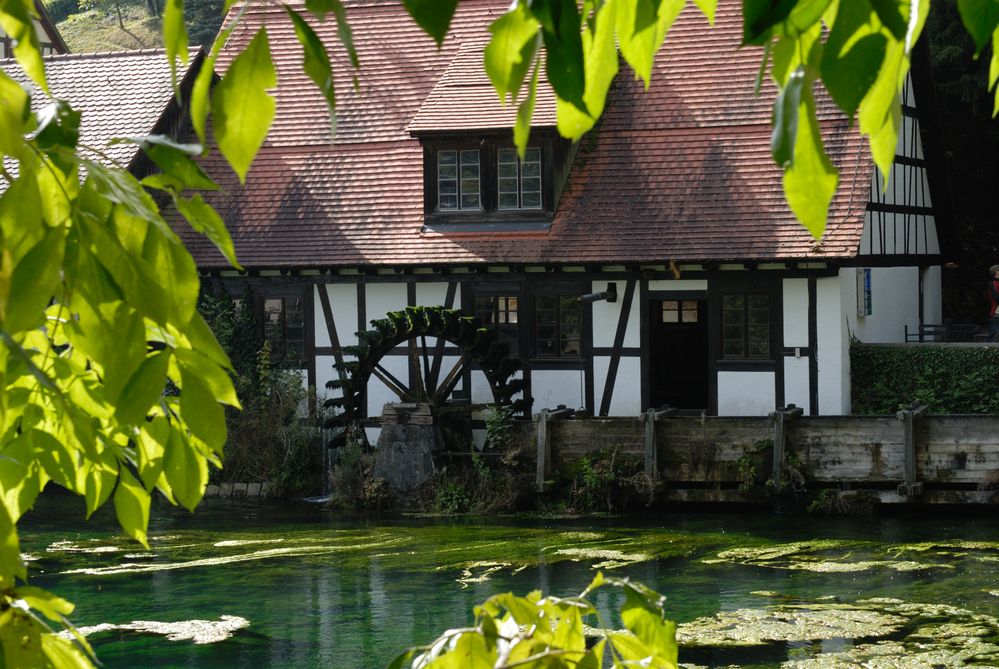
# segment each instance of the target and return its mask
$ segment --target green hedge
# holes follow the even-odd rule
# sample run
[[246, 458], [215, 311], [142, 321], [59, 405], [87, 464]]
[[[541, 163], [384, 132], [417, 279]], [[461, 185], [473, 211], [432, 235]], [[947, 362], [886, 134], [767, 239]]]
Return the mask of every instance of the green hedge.
[[931, 413], [970, 414], [984, 414], [999, 413], [999, 347], [940, 345], [884, 345], [853, 342], [851, 348], [853, 414], [893, 414], [901, 406], [913, 403], [926, 404]]

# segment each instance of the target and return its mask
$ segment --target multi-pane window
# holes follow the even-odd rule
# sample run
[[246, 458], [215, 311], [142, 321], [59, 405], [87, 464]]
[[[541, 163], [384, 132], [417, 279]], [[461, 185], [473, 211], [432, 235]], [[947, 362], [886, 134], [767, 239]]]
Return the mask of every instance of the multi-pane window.
[[764, 294], [727, 294], [722, 297], [723, 334], [723, 357], [770, 358], [770, 311], [769, 296]]
[[536, 334], [536, 352], [538, 356], [554, 356], [577, 357], [581, 354], [582, 311], [580, 299], [575, 296], [538, 295], [535, 300]]
[[304, 360], [305, 350], [304, 302], [302, 297], [277, 297], [263, 299], [264, 333], [265, 338], [271, 342], [272, 352], [275, 357], [291, 361]]
[[497, 156], [498, 194], [498, 209], [521, 209], [540, 208], [542, 204], [541, 195], [541, 155], [540, 148], [526, 148], [524, 159], [519, 161], [516, 149], [499, 149]]
[[519, 349], [518, 342], [518, 312], [519, 300], [517, 296], [475, 296], [475, 314], [480, 323], [488, 327], [494, 328], [500, 341], [508, 344], [511, 354], [517, 354]]
[[662, 302], [662, 310], [661, 314], [662, 322], [667, 324], [684, 323], [697, 323], [699, 319], [698, 301], [694, 300], [667, 300]]
[[437, 172], [438, 182], [438, 210], [481, 210], [480, 175], [480, 159], [478, 149], [471, 150], [438, 150]]

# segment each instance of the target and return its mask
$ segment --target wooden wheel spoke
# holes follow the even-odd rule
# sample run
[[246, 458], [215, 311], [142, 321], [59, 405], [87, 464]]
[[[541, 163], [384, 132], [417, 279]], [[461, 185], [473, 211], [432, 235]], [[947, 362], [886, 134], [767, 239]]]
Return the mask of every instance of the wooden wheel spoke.
[[414, 401], [415, 399], [412, 392], [407, 385], [403, 383], [379, 364], [376, 364], [372, 369], [373, 374], [403, 401]]
[[447, 374], [442, 382], [433, 395], [433, 399], [440, 404], [444, 403], [455, 387], [460, 379], [468, 360], [468, 355], [463, 355]]

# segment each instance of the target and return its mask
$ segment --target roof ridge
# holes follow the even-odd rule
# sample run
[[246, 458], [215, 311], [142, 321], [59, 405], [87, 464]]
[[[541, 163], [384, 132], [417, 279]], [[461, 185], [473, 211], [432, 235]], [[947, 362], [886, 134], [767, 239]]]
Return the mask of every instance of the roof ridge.
[[[53, 61], [76, 60], [121, 57], [132, 57], [161, 54], [165, 55], [166, 49], [161, 47], [159, 48], [150, 48], [123, 50], [115, 51], [83, 52], [47, 55], [43, 58], [47, 62]], [[9, 62], [17, 62], [15, 57], [0, 59], [0, 64], [5, 64]], [[196, 45], [192, 50], [196, 50]]]

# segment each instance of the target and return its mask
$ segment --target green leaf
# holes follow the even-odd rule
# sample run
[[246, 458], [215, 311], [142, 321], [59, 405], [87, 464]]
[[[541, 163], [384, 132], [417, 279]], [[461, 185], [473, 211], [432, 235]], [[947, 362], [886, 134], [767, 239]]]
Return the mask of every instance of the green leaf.
[[94, 666], [82, 651], [70, 641], [52, 633], [41, 634], [41, 651], [52, 667], [60, 669], [90, 669]]
[[212, 93], [212, 111], [215, 139], [221, 152], [243, 184], [254, 157], [265, 140], [276, 110], [276, 101], [266, 91], [276, 85], [276, 74], [269, 50], [266, 28], [261, 27], [249, 44], [233, 61], [225, 74]]
[[15, 527], [5, 507], [0, 506], [0, 587], [5, 588], [13, 587], [15, 577], [26, 579], [25, 565], [21, 559], [18, 537]]
[[518, 106], [514, 130], [514, 142], [521, 160], [524, 158], [529, 139], [531, 123], [536, 103], [540, 66], [540, 62], [536, 62], [526, 97]]
[[685, 0], [630, 0], [616, 3], [617, 15], [616, 28], [620, 51], [626, 61], [645, 84], [647, 90], [650, 84], [652, 67], [655, 57], [673, 23], [685, 5]]
[[137, 448], [139, 476], [144, 488], [149, 489], [155, 486], [164, 469], [164, 457], [169, 440], [171, 428], [165, 416], [157, 416], [141, 427], [135, 440]]
[[207, 464], [204, 456], [198, 452], [193, 444], [178, 430], [171, 431], [164, 464], [164, 471], [167, 479], [177, 500], [189, 510], [193, 512], [202, 497], [208, 480]]
[[24, 148], [24, 140], [23, 135], [30, 110], [28, 93], [16, 82], [11, 79], [4, 73], [0, 71], [0, 154], [4, 154], [19, 158]]
[[489, 30], [492, 36], [484, 51], [484, 63], [486, 72], [489, 77], [501, 100], [505, 102], [509, 97], [516, 98], [537, 51], [539, 43], [539, 23], [530, 13], [526, 5], [518, 3], [490, 25]]
[[35, 84], [45, 92], [50, 93], [46, 80], [40, 42], [34, 24], [34, 8], [32, 0], [6, 0], [0, 4], [0, 27], [7, 36], [12, 39], [14, 46], [14, 55], [26, 74], [30, 77]]
[[659, 657], [675, 664], [677, 660], [676, 626], [674, 622], [665, 620], [661, 606], [658, 602], [651, 601], [632, 588], [628, 586], [625, 590], [626, 599], [621, 611], [622, 621], [629, 630]]
[[800, 103], [805, 80], [805, 72], [803, 67], [799, 66], [791, 75], [784, 86], [780, 90], [775, 100], [772, 123], [771, 150], [775, 162], [782, 167], [786, 167], [792, 164], [797, 135]]
[[616, 21], [615, 3], [623, 0], [606, 0], [591, 25], [587, 25], [582, 37], [586, 77], [582, 108], [559, 97], [556, 102], [558, 129], [563, 136], [572, 139], [577, 139], [594, 126], [604, 108], [607, 92], [618, 70], [618, 61], [614, 41]]
[[[695, 5], [698, 7], [708, 20], [710, 24], [714, 25], [715, 16], [718, 0], [694, 0]], [[665, 2], [665, 0], [660, 0], [661, 2]]]
[[149, 494], [126, 466], [120, 466], [118, 484], [114, 494], [114, 502], [117, 518], [123, 530], [131, 537], [147, 548], [147, 529], [149, 517], [150, 498]]
[[822, 54], [820, 69], [823, 81], [832, 98], [848, 117], [852, 118], [869, 90], [876, 80], [886, 53], [887, 38], [872, 26], [871, 11], [864, 0], [839, 2], [837, 13]]
[[213, 451], [220, 452], [226, 440], [226, 427], [224, 410], [212, 392], [199, 375], [200, 370], [182, 366], [181, 398], [180, 405], [182, 416], [192, 433], [210, 447]]
[[117, 462], [112, 454], [105, 450], [100, 450], [97, 454], [97, 460], [92, 462], [90, 471], [86, 475], [85, 497], [86, 509], [86, 514], [88, 518], [101, 506], [105, 503], [112, 493], [117, 480]]
[[[902, 12], [902, 4], [897, 0], [870, 0], [870, 5], [876, 13], [878, 18], [890, 32], [895, 39], [901, 40], [905, 38], [907, 31], [907, 19]], [[844, 2], [840, 1], [840, 10], [843, 10], [843, 5], [854, 4], [853, 2]], [[865, 3], [861, 0], [857, 4], [861, 5], [862, 8]]]
[[995, 100], [993, 114], [994, 118], [999, 112], [999, 88], [996, 88], [996, 84], [999, 79], [999, 28], [997, 28], [992, 37], [992, 53], [989, 70], [989, 90], [995, 89]]
[[[42, 107], [37, 114], [37, 125], [34, 135], [39, 148], [44, 150], [57, 149], [74, 149], [78, 142], [81, 113], [73, 109], [64, 101], [55, 99]], [[68, 168], [65, 160], [57, 156], [60, 165], [64, 170]]]
[[763, 45], [772, 34], [774, 27], [784, 21], [798, 4], [798, 0], [743, 0], [743, 44]]
[[403, 4], [408, 12], [422, 29], [435, 39], [439, 46], [448, 32], [451, 20], [458, 4], [458, 0], [403, 0]]
[[986, 45], [999, 24], [999, 2], [995, 0], [958, 0], [957, 4], [962, 22], [976, 44], [976, 56], [982, 49]]
[[[187, 188], [203, 190], [217, 190], [218, 186], [201, 168], [192, 158], [202, 153], [203, 147], [199, 144], [180, 144], [165, 136], [152, 135], [143, 137], [134, 137], [111, 141], [115, 143], [120, 141], [138, 144], [163, 173], [174, 178], [181, 188]], [[147, 186], [148, 177], [141, 182]]]
[[106, 198], [112, 202], [123, 205], [133, 215], [158, 226], [161, 230], [169, 236], [175, 236], [169, 226], [164, 222], [152, 197], [144, 190], [139, 182], [129, 173], [114, 169], [109, 169], [94, 162], [86, 162], [88, 180], [97, 194]]
[[861, 102], [858, 115], [861, 132], [869, 136], [872, 157], [884, 177], [884, 185], [894, 160], [897, 143], [897, 134], [901, 123], [900, 100], [900, 87], [908, 68], [903, 44], [895, 41], [889, 41], [882, 67], [874, 84]]
[[232, 369], [231, 362], [202, 316], [196, 312], [184, 333], [188, 339], [192, 348], [227, 370]]
[[75, 608], [73, 604], [41, 588], [29, 586], [23, 586], [16, 589], [16, 596], [23, 600], [33, 609], [38, 611], [52, 621], [61, 622], [64, 617], [70, 615]]
[[16, 522], [34, 503], [43, 486], [44, 482], [39, 475], [39, 470], [30, 438], [23, 434], [7, 443], [0, 455], [0, 498], [10, 518]]
[[602, 669], [603, 665], [603, 659], [605, 652], [606, 639], [602, 639], [596, 643], [589, 650], [580, 660], [574, 669]]
[[[353, 39], [352, 31], [348, 21], [344, 7], [341, 0], [306, 0], [305, 5], [306, 9], [323, 22], [327, 13], [333, 13], [337, 23], [337, 30], [338, 38], [346, 50], [352, 67], [357, 69], [360, 65]], [[358, 84], [355, 76], [355, 86]]]
[[223, 403], [236, 408], [241, 408], [231, 379], [226, 371], [213, 360], [195, 350], [179, 348], [174, 351], [182, 370], [191, 374], [203, 381], [210, 392], [215, 402]]
[[583, 97], [586, 90], [587, 69], [584, 60], [581, 17], [575, 0], [534, 0], [530, 6], [530, 11], [541, 25], [546, 54], [546, 72], [547, 78], [558, 98], [574, 106], [584, 113], [589, 113]]
[[285, 4], [285, 9], [292, 21], [296, 35], [304, 50], [303, 70], [316, 85], [326, 100], [332, 115], [335, 106], [334, 81], [329, 56], [323, 44], [318, 36], [301, 15]]
[[188, 37], [184, 17], [184, 0], [166, 0], [162, 21], [163, 41], [167, 59], [171, 68], [171, 77], [175, 91], [177, 93], [177, 60], [186, 65], [189, 59], [188, 46]]
[[237, 260], [233, 242], [226, 226], [220, 215], [197, 194], [188, 199], [178, 196], [173, 197], [178, 210], [195, 230], [207, 236], [215, 245], [233, 267], [237, 269], [242, 269]]
[[[84, 470], [79, 460], [79, 453], [49, 433], [38, 430], [32, 430], [26, 433], [31, 440], [37, 460], [44, 469], [48, 477], [66, 489], [83, 495], [85, 488]], [[85, 382], [78, 379], [72, 386], [82, 387]], [[77, 404], [83, 408], [83, 403], [77, 400]]]
[[116, 415], [119, 422], [126, 425], [138, 425], [145, 422], [146, 417], [152, 405], [158, 401], [164, 390], [166, 384], [170, 355], [169, 351], [157, 351], [148, 357], [131, 377], [125, 386], [118, 400]]
[[157, 230], [149, 229], [143, 249], [143, 258], [151, 266], [157, 277], [170, 277], [171, 285], [168, 307], [172, 318], [176, 324], [182, 327], [188, 323], [196, 312], [196, 305], [200, 284], [196, 267], [193, 260], [182, 244], [173, 236], [167, 238], [159, 234]]
[[65, 230], [61, 228], [53, 228], [47, 230], [43, 238], [28, 251], [13, 268], [10, 281], [10, 292], [4, 311], [0, 316], [4, 328], [9, 332], [14, 333], [40, 326], [44, 323], [44, 310], [53, 296], [57, 293], [60, 283], [60, 269], [64, 250]]
[[824, 231], [830, 203], [835, 193], [838, 181], [837, 171], [825, 153], [819, 127], [815, 117], [815, 103], [810, 90], [804, 89], [799, 107], [798, 127], [792, 162], [785, 170], [783, 181], [785, 196], [790, 207], [798, 219], [818, 240]]

